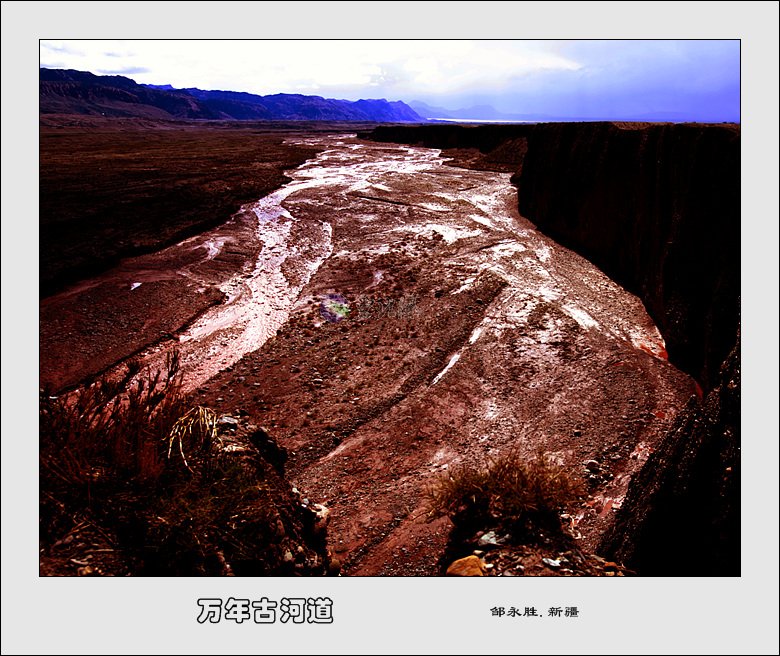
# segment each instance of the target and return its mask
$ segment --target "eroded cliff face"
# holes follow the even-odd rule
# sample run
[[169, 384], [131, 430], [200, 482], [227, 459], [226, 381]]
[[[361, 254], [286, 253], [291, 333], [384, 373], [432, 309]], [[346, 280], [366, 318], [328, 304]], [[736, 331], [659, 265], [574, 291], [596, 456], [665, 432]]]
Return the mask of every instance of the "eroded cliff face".
[[739, 341], [740, 311], [740, 131], [737, 125], [576, 123], [523, 126], [385, 126], [372, 133], [373, 139], [420, 144], [447, 149], [477, 148], [480, 155], [472, 164], [493, 158], [517, 166], [512, 181], [518, 188], [519, 212], [560, 243], [587, 257], [615, 280], [641, 298], [664, 337], [670, 362], [697, 379], [703, 389], [703, 401], [693, 398], [642, 470], [632, 481], [625, 503], [599, 546], [601, 553], [618, 559], [644, 575], [739, 575], [740, 378]]
[[510, 140], [527, 136], [535, 126], [526, 124], [518, 125], [480, 125], [468, 126], [453, 124], [424, 124], [426, 125], [406, 126], [392, 125], [378, 126], [371, 132], [365, 135], [376, 141], [421, 145], [425, 147], [446, 149], [459, 148], [475, 148], [486, 154]]
[[698, 380], [706, 390], [715, 386], [720, 366], [734, 345], [739, 321], [740, 248], [740, 132], [736, 126], [660, 125], [625, 125], [606, 123], [540, 125], [530, 132], [521, 174], [515, 176], [521, 213], [558, 241], [580, 252], [622, 285], [640, 297], [665, 338], [670, 360]]
[[716, 387], [709, 392], [701, 405], [692, 399], [677, 417], [675, 424], [633, 480], [620, 513], [601, 541], [599, 552], [623, 563], [644, 575], [671, 576], [695, 576], [699, 575], [740, 576], [740, 401], [741, 395], [740, 338], [723, 364]]
[[514, 167], [520, 213], [562, 244], [582, 254], [643, 301], [665, 339], [670, 361], [695, 378], [707, 391], [716, 384], [720, 366], [734, 345], [739, 321], [740, 249], [740, 130], [734, 125], [592, 123], [465, 126], [454, 125], [380, 126], [370, 134], [373, 139], [448, 149], [477, 149], [481, 155], [475, 166], [493, 162]]
[[[386, 142], [417, 145], [430, 148], [446, 149], [449, 156], [454, 158], [456, 164], [479, 169], [504, 171], [514, 173], [521, 170], [527, 147], [527, 138], [534, 126], [528, 125], [487, 125], [469, 126], [448, 124], [444, 125], [431, 125], [403, 126], [396, 125], [378, 126], [372, 131], [359, 135], [365, 138]], [[476, 150], [476, 155], [468, 156], [463, 150]]]

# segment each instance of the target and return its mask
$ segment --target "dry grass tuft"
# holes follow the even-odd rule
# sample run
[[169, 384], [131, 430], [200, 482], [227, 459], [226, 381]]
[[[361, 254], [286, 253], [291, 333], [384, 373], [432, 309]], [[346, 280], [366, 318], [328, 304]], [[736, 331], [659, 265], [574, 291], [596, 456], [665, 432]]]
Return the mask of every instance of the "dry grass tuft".
[[523, 458], [515, 450], [491, 459], [483, 467], [465, 466], [457, 467], [435, 481], [426, 491], [429, 519], [448, 515], [456, 525], [477, 527], [498, 526], [514, 532], [542, 525], [553, 526], [559, 524], [558, 514], [561, 509], [577, 500], [584, 492], [581, 481], [541, 453], [530, 459]]
[[181, 392], [178, 355], [171, 356], [163, 371], [151, 372], [132, 364], [118, 380], [103, 377], [73, 393], [55, 397], [42, 391], [40, 403], [40, 538], [42, 553], [53, 554], [52, 546], [84, 518], [115, 538], [112, 551], [126, 554], [125, 568], [134, 573], [175, 575], [212, 574], [225, 568], [214, 562], [214, 554], [230, 553], [235, 561], [257, 562], [271, 572], [281, 561], [281, 554], [261, 552], [278, 541], [276, 506], [287, 490], [283, 482], [267, 483], [265, 470], [252, 459], [225, 455], [219, 447], [218, 416], [210, 407], [194, 406]]
[[164, 470], [164, 443], [177, 421], [185, 412], [186, 402], [181, 393], [178, 353], [168, 357], [164, 371], [142, 372], [136, 363], [129, 364], [123, 376], [117, 380], [102, 378], [70, 394], [58, 397], [42, 392], [40, 400], [40, 462], [42, 483], [50, 479], [69, 486], [89, 485], [106, 472], [119, 473], [135, 480], [155, 482]]
[[171, 458], [173, 448], [176, 443], [183, 463], [188, 470], [193, 471], [188, 462], [185, 452], [185, 443], [187, 451], [198, 453], [210, 453], [218, 439], [217, 430], [217, 414], [209, 408], [202, 406], [195, 406], [189, 410], [176, 421], [170, 432], [168, 440], [168, 449], [167, 458]]

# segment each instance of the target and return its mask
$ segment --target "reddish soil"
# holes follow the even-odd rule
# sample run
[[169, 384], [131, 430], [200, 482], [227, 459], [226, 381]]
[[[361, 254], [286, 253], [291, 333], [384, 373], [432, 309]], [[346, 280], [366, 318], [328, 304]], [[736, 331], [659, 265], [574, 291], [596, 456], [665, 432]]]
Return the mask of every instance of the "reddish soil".
[[70, 284], [114, 267], [122, 258], [152, 252], [221, 224], [243, 204], [261, 197], [287, 181], [283, 170], [295, 167], [314, 154], [313, 148], [282, 143], [292, 132], [339, 129], [337, 124], [298, 124], [263, 122], [196, 122], [47, 115], [40, 122], [40, 220], [41, 294], [46, 297]]
[[[227, 413], [247, 412], [289, 451], [288, 478], [312, 500], [332, 510], [328, 544], [348, 575], [439, 575], [451, 527], [447, 519], [426, 523], [425, 488], [458, 463], [479, 463], [509, 447], [530, 455], [542, 449], [586, 482], [591, 496], [579, 507], [568, 509], [570, 530], [583, 550], [593, 550], [622, 500], [629, 482], [694, 390], [693, 381], [666, 362], [663, 342], [640, 302], [582, 258], [544, 236], [518, 214], [509, 175], [444, 166], [432, 151], [316, 136], [302, 145], [326, 151], [290, 175], [299, 186], [281, 203], [289, 215], [275, 220], [290, 228], [279, 270], [288, 286], [270, 292], [294, 291], [294, 299], [280, 299], [279, 312], [290, 317], [258, 348], [243, 352], [240, 332], [223, 323], [203, 337], [181, 326], [202, 310], [204, 324], [219, 323], [206, 307], [217, 299], [227, 280], [266, 248], [240, 236], [251, 229], [252, 216], [245, 212], [218, 230], [233, 246], [209, 261], [203, 241], [145, 259], [131, 260], [72, 295], [60, 295], [44, 303], [42, 376], [68, 385], [121, 359], [121, 342], [143, 344], [161, 331], [177, 334], [157, 348], [185, 347], [197, 401]], [[197, 362], [223, 349], [225, 368], [208, 380]], [[240, 311], [240, 301], [227, 300], [218, 321]], [[321, 261], [311, 254], [327, 243], [332, 254]], [[126, 338], [126, 326], [139, 326], [145, 337]], [[160, 269], [177, 270], [175, 290]], [[96, 317], [95, 309], [116, 304], [115, 312]], [[269, 295], [251, 301], [267, 303]]]
[[[585, 545], [590, 547], [621, 501], [630, 475], [638, 469], [678, 408], [692, 392], [692, 382], [664, 361], [662, 344], [640, 304], [579, 257], [548, 240], [512, 212], [511, 192], [502, 207], [526, 249], [513, 255], [502, 226], [448, 243], [436, 231], [405, 236], [410, 225], [423, 226], [434, 220], [465, 232], [481, 224], [464, 220], [473, 207], [448, 214], [445, 222], [433, 207], [434, 195], [466, 188], [496, 176], [444, 168], [428, 181], [421, 175], [393, 174], [397, 189], [312, 197], [288, 200], [290, 212], [305, 224], [311, 213], [332, 223], [335, 255], [322, 265], [303, 292], [297, 311], [276, 337], [200, 390], [205, 402], [254, 413], [291, 452], [290, 477], [309, 495], [332, 508], [331, 546], [349, 574], [438, 574], [437, 558], [449, 536], [449, 522], [425, 523], [424, 487], [456, 461], [484, 462], [486, 456], [512, 445], [530, 453], [539, 449], [556, 454], [561, 463], [589, 477], [592, 497], [573, 517]], [[353, 301], [353, 314], [338, 322], [323, 321], [320, 300], [334, 291]], [[611, 331], [579, 325], [574, 301], [602, 313], [598, 321], [612, 322]], [[629, 328], [617, 338], [622, 320], [632, 321], [647, 333], [631, 341]], [[466, 347], [456, 365], [436, 383], [432, 384], [453, 355]], [[541, 261], [555, 283], [532, 271]], [[595, 458], [601, 466], [589, 475], [582, 464]], [[544, 284], [559, 284], [564, 291], [559, 300]], [[472, 345], [468, 343], [480, 324], [485, 332]], [[495, 264], [503, 249], [510, 264]]]

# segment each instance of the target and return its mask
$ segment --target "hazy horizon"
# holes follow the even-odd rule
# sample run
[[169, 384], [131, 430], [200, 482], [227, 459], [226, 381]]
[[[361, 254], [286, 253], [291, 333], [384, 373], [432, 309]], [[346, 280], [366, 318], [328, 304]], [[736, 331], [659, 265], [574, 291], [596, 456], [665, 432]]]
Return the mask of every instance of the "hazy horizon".
[[[581, 120], [615, 119], [680, 120], [707, 122], [740, 122], [740, 41], [668, 40], [475, 41], [455, 40], [421, 41], [361, 40], [253, 41], [72, 40], [68, 41], [40, 41], [40, 67], [83, 70], [99, 75], [124, 75], [139, 83], [214, 90], [242, 91], [256, 94], [293, 93], [351, 100], [378, 98], [409, 103], [419, 102], [452, 111], [487, 105], [500, 115]], [[495, 119], [501, 116], [462, 116], [462, 118]]]

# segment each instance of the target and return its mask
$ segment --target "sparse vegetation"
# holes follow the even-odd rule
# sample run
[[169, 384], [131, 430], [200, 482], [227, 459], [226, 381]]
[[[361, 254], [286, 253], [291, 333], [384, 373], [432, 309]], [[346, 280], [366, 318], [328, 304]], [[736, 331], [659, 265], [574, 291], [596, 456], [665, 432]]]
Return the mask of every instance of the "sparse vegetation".
[[167, 358], [165, 372], [141, 372], [138, 363], [131, 362], [121, 379], [101, 378], [71, 394], [53, 397], [45, 389], [40, 392], [40, 452], [41, 484], [62, 485], [77, 487], [90, 486], [98, 479], [113, 474], [146, 483], [154, 483], [163, 472], [165, 442], [178, 419], [184, 414], [186, 403], [181, 394], [178, 353]]
[[523, 458], [516, 450], [490, 459], [485, 466], [459, 466], [439, 477], [427, 490], [428, 515], [431, 519], [448, 515], [460, 530], [500, 528], [515, 535], [529, 533], [540, 527], [557, 527], [560, 523], [558, 516], [560, 509], [575, 501], [584, 492], [581, 482], [570, 473], [541, 453], [530, 459]]
[[209, 408], [197, 405], [189, 410], [177, 420], [171, 429], [168, 440], [168, 451], [167, 456], [170, 461], [174, 447], [177, 446], [183, 463], [189, 471], [193, 471], [187, 461], [186, 451], [193, 451], [202, 454], [209, 454], [218, 438], [217, 431], [217, 414]]
[[[313, 519], [305, 517], [276, 465], [248, 446], [235, 452], [222, 448], [216, 413], [210, 408], [192, 405], [181, 392], [178, 356], [171, 356], [163, 372], [142, 371], [133, 363], [119, 380], [100, 379], [71, 394], [57, 397], [42, 391], [40, 406], [40, 540], [43, 574], [75, 574], [74, 563], [89, 563], [90, 573], [110, 574], [211, 575], [236, 573], [257, 575], [291, 573], [295, 565], [320, 573], [327, 567], [323, 538], [316, 544], [309, 536]], [[85, 526], [101, 537], [100, 549], [73, 540], [73, 534], [84, 535]], [[111, 561], [90, 558], [88, 551], [111, 554]], [[302, 556], [301, 562], [286, 562], [286, 551]]]

